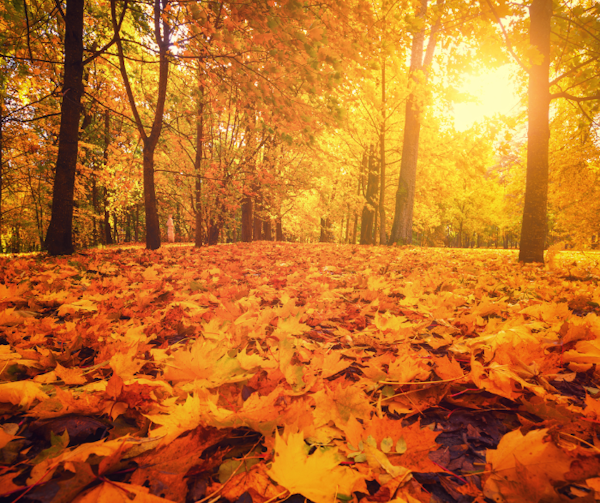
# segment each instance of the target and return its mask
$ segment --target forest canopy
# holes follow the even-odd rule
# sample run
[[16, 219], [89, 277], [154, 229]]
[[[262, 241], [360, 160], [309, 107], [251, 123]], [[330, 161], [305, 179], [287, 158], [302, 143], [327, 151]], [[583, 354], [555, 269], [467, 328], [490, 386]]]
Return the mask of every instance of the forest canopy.
[[[122, 242], [143, 242], [152, 250], [168, 239], [167, 220], [172, 218], [175, 241], [193, 241], [198, 246], [226, 242], [264, 240], [468, 247], [521, 247], [520, 261], [543, 261], [543, 250], [550, 245], [595, 248], [600, 230], [597, 176], [600, 168], [598, 134], [600, 6], [592, 1], [509, 3], [503, 0], [297, 1], [86, 1], [17, 0], [0, 4], [0, 246], [2, 253], [46, 250], [55, 255], [72, 253], [76, 249]], [[466, 85], [473, 76], [489, 74], [499, 68], [510, 69], [510, 86], [519, 103], [506, 111], [458, 127], [456, 114], [463, 103], [478, 103]]]

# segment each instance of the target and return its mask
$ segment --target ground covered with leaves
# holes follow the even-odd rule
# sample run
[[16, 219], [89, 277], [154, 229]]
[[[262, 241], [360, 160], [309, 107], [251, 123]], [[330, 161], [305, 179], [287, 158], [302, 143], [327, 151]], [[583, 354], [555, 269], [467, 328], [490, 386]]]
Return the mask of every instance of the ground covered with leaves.
[[600, 361], [600, 255], [562, 253], [548, 258], [548, 266], [518, 264], [515, 252], [265, 243], [209, 247], [167, 246], [153, 252], [140, 247], [87, 251], [70, 257], [24, 256], [0, 259], [0, 502], [222, 502], [259, 503], [309, 500], [315, 503], [353, 502], [592, 502], [600, 500], [600, 399], [598, 368]]

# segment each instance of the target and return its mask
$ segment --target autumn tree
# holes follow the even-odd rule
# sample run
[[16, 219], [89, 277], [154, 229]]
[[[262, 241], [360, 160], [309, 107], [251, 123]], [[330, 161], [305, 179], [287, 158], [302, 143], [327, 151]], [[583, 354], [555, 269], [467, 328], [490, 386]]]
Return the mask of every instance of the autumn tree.
[[421, 0], [416, 17], [416, 26], [413, 33], [412, 40], [410, 66], [410, 80], [412, 88], [406, 101], [404, 135], [402, 151], [402, 160], [397, 191], [393, 225], [392, 226], [390, 242], [403, 243], [412, 243], [412, 230], [414, 199], [421, 124], [422, 105], [422, 86], [427, 82], [427, 75], [433, 58], [439, 26], [439, 15], [430, 30], [428, 43], [424, 52], [427, 23], [428, 0]]
[[[600, 96], [596, 91], [598, 58], [597, 53], [600, 24], [596, 15], [597, 5], [569, 4], [559, 6], [554, 13], [551, 0], [535, 0], [529, 8], [529, 26], [528, 31], [531, 47], [529, 65], [521, 64], [528, 74], [528, 119], [527, 174], [519, 259], [524, 262], [543, 262], [548, 230], [549, 147], [550, 141], [550, 104], [553, 99], [564, 98], [580, 110], [576, 114], [592, 122], [589, 110], [596, 110]], [[514, 46], [498, 14], [493, 12], [503, 32], [507, 47], [519, 62], [518, 46]]]
[[[151, 127], [148, 133], [132, 88], [126, 62], [123, 40], [120, 34], [116, 0], [111, 0], [111, 18], [118, 51], [119, 67], [123, 82], [137, 129], [143, 144], [143, 182], [146, 234], [146, 248], [151, 249], [156, 249], [160, 247], [160, 229], [156, 197], [154, 163], [154, 155], [162, 129], [166, 98], [169, 66], [169, 51], [171, 40], [171, 27], [169, 23], [167, 9], [169, 5], [169, 0], [155, 0], [152, 8], [154, 25], [153, 36], [153, 41], [158, 47], [158, 80], [156, 86], [156, 99]], [[122, 19], [128, 7], [125, 0], [121, 14]]]

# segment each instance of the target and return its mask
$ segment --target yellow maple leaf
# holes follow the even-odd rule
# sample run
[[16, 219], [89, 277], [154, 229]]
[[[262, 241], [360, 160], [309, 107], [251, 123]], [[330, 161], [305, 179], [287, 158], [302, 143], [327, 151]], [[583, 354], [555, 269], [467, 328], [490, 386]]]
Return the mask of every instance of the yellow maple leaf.
[[565, 474], [569, 472], [572, 460], [565, 451], [547, 439], [548, 429], [533, 430], [524, 435], [518, 430], [512, 431], [503, 436], [496, 450], [488, 450], [486, 460], [491, 465], [492, 473], [485, 483], [483, 490], [485, 496], [499, 503], [505, 502], [520, 501], [536, 502], [542, 499], [546, 501], [559, 501], [559, 495], [555, 490], [565, 478]]
[[50, 479], [58, 466], [62, 463], [66, 464], [80, 462], [85, 462], [90, 456], [94, 455], [104, 457], [109, 456], [120, 450], [124, 451], [130, 448], [132, 444], [126, 442], [124, 438], [114, 440], [106, 441], [100, 441], [83, 444], [77, 447], [61, 452], [58, 456], [45, 459], [34, 466], [27, 481], [27, 485], [37, 484]]
[[81, 299], [71, 303], [64, 304], [59, 308], [57, 312], [59, 316], [65, 316], [66, 314], [70, 314], [81, 311], [86, 312], [94, 312], [98, 310], [97, 305], [90, 300], [86, 299]]
[[145, 363], [144, 361], [136, 358], [137, 352], [137, 345], [128, 348], [127, 353], [117, 353], [110, 358], [110, 366], [113, 370], [115, 374], [125, 380], [131, 379], [136, 372], [138, 372]]
[[288, 335], [300, 335], [312, 329], [310, 326], [299, 322], [301, 315], [299, 312], [298, 315], [291, 317], [285, 319], [279, 318], [277, 328], [277, 332], [282, 332]]
[[18, 405], [25, 409], [29, 409], [33, 401], [37, 399], [41, 401], [49, 398], [47, 394], [42, 391], [41, 386], [36, 383], [29, 381], [17, 381], [19, 382], [0, 383], [0, 402], [7, 403], [11, 403], [14, 405]]
[[310, 447], [304, 441], [303, 432], [288, 434], [286, 441], [277, 433], [275, 441], [275, 457], [271, 467], [268, 471], [268, 475], [280, 485], [289, 490], [291, 494], [301, 494], [315, 503], [330, 503], [335, 500], [337, 494], [350, 495], [358, 484], [364, 480], [364, 476], [348, 467], [340, 466], [342, 459], [338, 452], [337, 448], [319, 447], [314, 453], [309, 454]]
[[112, 482], [104, 482], [97, 486], [78, 496], [72, 503], [167, 503], [172, 501], [150, 494], [148, 488], [142, 486], [110, 481]]
[[87, 383], [87, 379], [83, 375], [83, 370], [79, 368], [66, 368], [59, 364], [57, 364], [54, 372], [65, 384], [70, 385], [78, 385]]
[[4, 448], [8, 443], [15, 439], [22, 438], [24, 437], [10, 434], [7, 432], [2, 428], [0, 428], [0, 449]]

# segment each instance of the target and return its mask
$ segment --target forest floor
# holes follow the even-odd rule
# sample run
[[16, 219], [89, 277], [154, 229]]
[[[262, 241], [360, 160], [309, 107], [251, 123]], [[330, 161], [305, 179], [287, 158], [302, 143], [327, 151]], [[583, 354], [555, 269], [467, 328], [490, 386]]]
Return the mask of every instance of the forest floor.
[[521, 265], [514, 251], [308, 245], [261, 242], [196, 249], [188, 245], [168, 245], [155, 252], [137, 246], [84, 251], [70, 257], [22, 256], [0, 258], [0, 502], [223, 502], [258, 503], [311, 500], [315, 503], [356, 502], [592, 502], [600, 500], [600, 322], [599, 253], [550, 252], [546, 265]]

